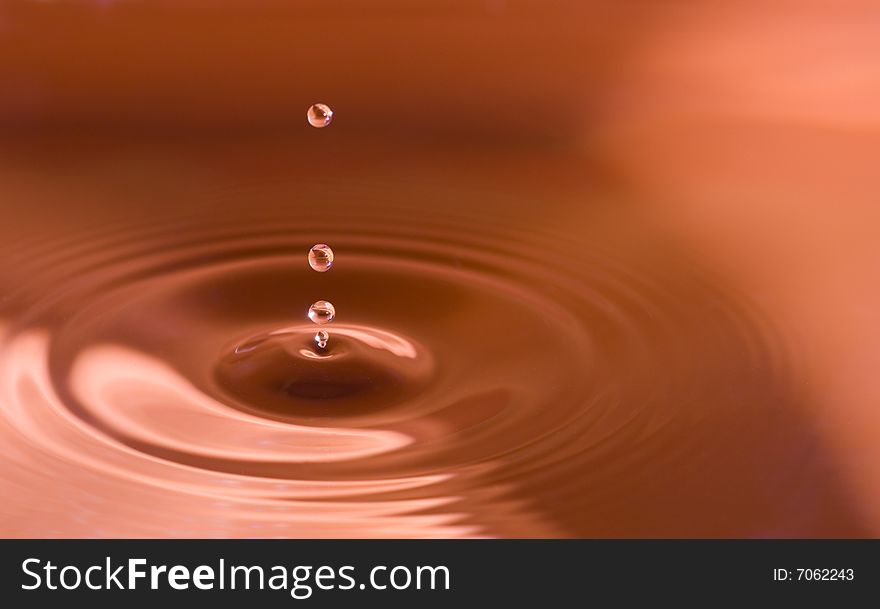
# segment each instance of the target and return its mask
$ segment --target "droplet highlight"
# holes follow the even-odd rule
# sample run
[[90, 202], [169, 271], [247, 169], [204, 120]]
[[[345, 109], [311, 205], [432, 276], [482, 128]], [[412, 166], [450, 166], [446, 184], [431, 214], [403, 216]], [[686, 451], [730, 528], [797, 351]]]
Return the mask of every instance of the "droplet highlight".
[[334, 254], [331, 248], [325, 244], [321, 243], [313, 246], [310, 250], [308, 256], [309, 265], [314, 270], [318, 272], [326, 272], [332, 267], [334, 259]]
[[315, 342], [318, 348], [325, 349], [328, 343], [329, 337], [329, 332], [322, 330], [316, 333], [314, 337]]
[[310, 320], [317, 324], [322, 325], [329, 323], [335, 318], [336, 313], [334, 305], [328, 301], [320, 300], [311, 305], [309, 309], [308, 316]]
[[314, 128], [322, 128], [327, 126], [332, 122], [333, 112], [330, 107], [322, 103], [317, 103], [310, 107], [307, 114], [308, 121]]

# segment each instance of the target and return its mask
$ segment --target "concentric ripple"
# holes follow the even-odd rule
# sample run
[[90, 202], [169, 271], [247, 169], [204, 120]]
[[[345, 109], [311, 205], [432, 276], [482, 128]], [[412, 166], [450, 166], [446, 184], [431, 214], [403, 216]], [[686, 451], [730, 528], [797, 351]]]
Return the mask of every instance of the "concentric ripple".
[[[0, 478], [10, 536], [338, 536], [352, 537], [785, 535], [827, 519], [829, 486], [815, 469], [815, 445], [790, 410], [785, 349], [747, 304], [717, 287], [663, 244], [604, 224], [576, 235], [522, 221], [487, 219], [478, 209], [419, 215], [399, 204], [360, 199], [332, 222], [263, 210], [244, 221], [221, 213], [163, 220], [23, 247], [9, 271], [0, 368], [0, 434], [7, 459]], [[315, 350], [314, 327], [304, 315], [318, 293], [345, 310], [326, 350]], [[326, 274], [313, 273], [301, 258], [312, 244], [327, 241], [345, 261]], [[815, 512], [792, 524], [785, 509], [803, 505], [805, 498]], [[795, 471], [810, 483], [791, 482]]]

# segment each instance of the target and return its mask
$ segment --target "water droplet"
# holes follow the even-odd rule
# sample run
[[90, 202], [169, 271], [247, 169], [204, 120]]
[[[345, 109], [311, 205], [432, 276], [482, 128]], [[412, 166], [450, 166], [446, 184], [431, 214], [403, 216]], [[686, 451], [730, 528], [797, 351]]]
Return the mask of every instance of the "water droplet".
[[309, 109], [307, 114], [309, 123], [314, 127], [321, 128], [328, 126], [332, 122], [333, 112], [328, 105], [320, 103], [311, 106]]
[[309, 309], [308, 316], [314, 323], [321, 325], [331, 322], [334, 318], [336, 313], [335, 308], [331, 302], [320, 300], [312, 304]]
[[314, 270], [320, 272], [326, 272], [332, 267], [334, 259], [334, 254], [331, 248], [325, 244], [321, 243], [315, 245], [310, 249], [308, 257], [310, 267]]
[[326, 348], [329, 338], [329, 332], [322, 330], [316, 333], [314, 339], [317, 346], [321, 349]]

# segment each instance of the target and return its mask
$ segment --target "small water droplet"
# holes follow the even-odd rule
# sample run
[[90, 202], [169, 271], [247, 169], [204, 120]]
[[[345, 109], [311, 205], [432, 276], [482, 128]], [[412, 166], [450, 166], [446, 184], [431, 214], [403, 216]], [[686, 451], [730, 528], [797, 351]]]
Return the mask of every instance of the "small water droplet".
[[314, 323], [321, 325], [331, 322], [334, 318], [336, 313], [335, 308], [331, 302], [320, 300], [312, 304], [309, 309], [308, 316]]
[[329, 338], [329, 332], [322, 330], [316, 333], [314, 339], [317, 346], [321, 349], [326, 348]]
[[315, 245], [310, 249], [308, 257], [309, 264], [312, 269], [319, 272], [326, 272], [332, 267], [334, 259], [334, 254], [331, 248], [325, 244], [321, 243]]
[[311, 106], [307, 112], [308, 121], [313, 127], [320, 128], [326, 127], [332, 122], [333, 112], [330, 107], [322, 103], [318, 103]]

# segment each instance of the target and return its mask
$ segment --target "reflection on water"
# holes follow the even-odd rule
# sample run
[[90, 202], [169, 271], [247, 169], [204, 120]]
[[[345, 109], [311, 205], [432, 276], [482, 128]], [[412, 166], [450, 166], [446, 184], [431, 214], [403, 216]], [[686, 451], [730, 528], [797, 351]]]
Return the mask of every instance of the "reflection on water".
[[[450, 5], [427, 18], [402, 13], [391, 23], [357, 12], [333, 23], [350, 35], [309, 64], [310, 29], [277, 13], [271, 29], [246, 37], [233, 1], [210, 20], [195, 4], [163, 32], [170, 49], [209, 49], [188, 66], [147, 53], [134, 83], [96, 51], [115, 41], [123, 59], [138, 57], [139, 37], [166, 23], [158, 11], [105, 7], [105, 24], [132, 26], [125, 38], [69, 7], [59, 45], [74, 21], [94, 34], [81, 55], [21, 53], [2, 112], [0, 257], [0, 534], [8, 536], [450, 537], [533, 536], [869, 536], [880, 530], [872, 451], [880, 434], [872, 412], [874, 351], [859, 338], [876, 334], [877, 260], [864, 231], [874, 216], [856, 142], [872, 141], [870, 129], [841, 132], [819, 100], [784, 118], [786, 94], [814, 90], [794, 73], [741, 52], [770, 37], [780, 16], [757, 4], [708, 29], [718, 14], [707, 8], [664, 17], [592, 3], [541, 12], [530, 3], [478, 14]], [[316, 135], [298, 112], [325, 92], [347, 119]], [[29, 27], [57, 28], [58, 12], [17, 6], [10, 12], [23, 25], [7, 39], [23, 51]], [[366, 36], [361, 19], [370, 19], [388, 43], [405, 41], [419, 71], [389, 60], [389, 49]], [[327, 242], [345, 259], [327, 274], [302, 260], [311, 246]], [[306, 312], [329, 322], [331, 302], [341, 307], [323, 347]], [[355, 47], [368, 81], [344, 71]], [[451, 57], [432, 52], [440, 40], [459, 44]], [[220, 80], [194, 83], [183, 76], [206, 70]], [[846, 29], [850, 15], [841, 7], [829, 28]], [[555, 100], [553, 121], [535, 112]], [[71, 74], [99, 75], [94, 82], [66, 78]], [[475, 52], [497, 42], [489, 56]]]
[[[21, 260], [2, 352], [4, 440], [10, 449], [3, 477], [10, 498], [4, 508], [15, 522], [9, 533], [31, 535], [271, 535], [420, 536], [773, 535], [854, 530], [819, 440], [798, 416], [786, 347], [758, 310], [621, 217], [582, 224], [576, 235], [518, 224], [514, 216], [487, 222], [483, 210], [414, 211], [402, 218], [394, 191], [364, 189], [363, 202], [322, 183], [302, 194], [333, 199], [339, 216], [327, 227], [320, 218], [214, 205], [211, 217], [176, 231], [174, 219], [40, 245]], [[300, 313], [317, 290], [346, 305], [346, 322], [336, 326], [326, 351], [315, 350], [312, 325]], [[330, 274], [316, 274], [302, 262], [302, 253], [318, 231], [327, 231], [347, 259]], [[479, 200], [485, 208], [502, 209], [505, 197], [433, 187], [422, 196], [442, 200]], [[270, 196], [302, 184], [255, 188]]]

